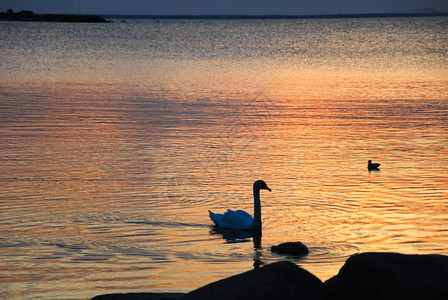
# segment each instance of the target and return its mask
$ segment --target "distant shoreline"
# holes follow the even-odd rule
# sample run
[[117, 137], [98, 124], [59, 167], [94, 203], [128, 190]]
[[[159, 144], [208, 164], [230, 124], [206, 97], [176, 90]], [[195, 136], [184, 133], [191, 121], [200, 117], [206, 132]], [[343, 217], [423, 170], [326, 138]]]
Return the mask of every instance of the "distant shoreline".
[[422, 13], [379, 13], [357, 14], [331, 14], [309, 15], [278, 15], [274, 14], [270, 15], [249, 15], [245, 14], [237, 15], [192, 15], [188, 14], [182, 15], [123, 15], [115, 14], [85, 15], [61, 14], [35, 14], [31, 11], [27, 10], [23, 10], [19, 12], [8, 11], [0, 13], [0, 21], [23, 21], [46, 22], [73, 22], [96, 23], [105, 23], [112, 22], [105, 19], [150, 19], [183, 20], [193, 19], [194, 20], [226, 20], [251, 19], [256, 20], [279, 19], [333, 19], [356, 18], [381, 18], [414, 17], [444, 17], [448, 16], [448, 12]]
[[0, 13], [0, 21], [18, 21], [41, 22], [67, 22], [90, 23], [105, 23], [110, 22], [102, 17], [95, 15], [81, 15], [59, 14], [35, 14], [31, 11], [27, 10], [23, 10], [19, 12], [13, 12], [11, 9], [6, 12]]
[[208, 19], [212, 20], [241, 19], [323, 19], [346, 18], [378, 18], [401, 17], [433, 17], [448, 16], [448, 12], [443, 13], [383, 13], [361, 14], [339, 14], [317, 15], [105, 15], [101, 14], [102, 17], [110, 19], [118, 18], [135, 19], [195, 19], [204, 20]]

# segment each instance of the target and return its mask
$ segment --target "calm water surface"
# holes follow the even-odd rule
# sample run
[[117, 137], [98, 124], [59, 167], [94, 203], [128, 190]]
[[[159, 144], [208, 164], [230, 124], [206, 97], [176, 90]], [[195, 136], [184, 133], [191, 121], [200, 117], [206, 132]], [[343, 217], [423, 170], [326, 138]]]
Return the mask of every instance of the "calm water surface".
[[[0, 298], [86, 299], [101, 293], [153, 291], [187, 291], [260, 265], [289, 259], [324, 280], [334, 276], [350, 254], [368, 251], [395, 251], [422, 254], [436, 253], [448, 255], [448, 18], [417, 18], [286, 20], [130, 20], [106, 24], [0, 23], [0, 208]], [[244, 209], [253, 213], [252, 182], [263, 178], [273, 190], [261, 192], [263, 228], [262, 238], [243, 232], [218, 231], [211, 226], [207, 210]], [[311, 254], [301, 260], [272, 254], [270, 247], [280, 242], [300, 240], [309, 246]], [[380, 172], [368, 172], [366, 166], [369, 159], [382, 163]]]

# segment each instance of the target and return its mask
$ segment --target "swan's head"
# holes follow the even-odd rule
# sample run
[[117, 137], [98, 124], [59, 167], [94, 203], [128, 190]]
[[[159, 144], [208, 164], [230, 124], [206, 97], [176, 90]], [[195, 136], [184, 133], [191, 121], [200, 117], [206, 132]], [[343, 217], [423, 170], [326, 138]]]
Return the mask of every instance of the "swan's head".
[[260, 190], [261, 189], [265, 189], [271, 191], [271, 190], [263, 180], [258, 180], [256, 181], [255, 181], [253, 186], [254, 190], [256, 189]]
[[368, 164], [372, 164], [372, 161], [370, 160], [369, 159]]

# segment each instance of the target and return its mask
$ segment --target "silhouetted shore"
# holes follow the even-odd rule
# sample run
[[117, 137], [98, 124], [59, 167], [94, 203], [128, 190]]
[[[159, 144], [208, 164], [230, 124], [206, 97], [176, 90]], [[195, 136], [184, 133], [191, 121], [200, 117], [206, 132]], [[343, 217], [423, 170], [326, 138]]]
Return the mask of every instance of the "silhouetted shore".
[[209, 299], [218, 300], [223, 299], [312, 299], [316, 300], [349, 299], [448, 299], [448, 257], [441, 255], [410, 255], [395, 253], [375, 252], [354, 255], [348, 259], [337, 275], [324, 282], [307, 271], [290, 262], [278, 262], [221, 280], [214, 282], [188, 293], [157, 293], [111, 294], [94, 297], [93, 300], [170, 299], [186, 299], [190, 300]]
[[9, 9], [8, 12], [4, 12], [0, 13], [0, 21], [27, 21], [50, 22], [87, 22], [102, 23], [109, 22], [105, 18], [145, 19], [197, 19], [204, 20], [208, 19], [212, 20], [215, 19], [220, 20], [231, 19], [317, 19], [352, 18], [377, 18], [400, 17], [433, 17], [448, 16], [448, 12], [412, 13], [382, 13], [360, 14], [339, 14], [317, 15], [104, 15], [100, 16], [94, 15], [82, 15], [60, 14], [35, 14], [31, 11], [25, 10], [16, 13]]
[[21, 11], [16, 13], [11, 10], [7, 10], [9, 11], [0, 13], [0, 21], [23, 21], [46, 22], [71, 22], [94, 23], [103, 23], [110, 22], [102, 17], [94, 15], [81, 15], [59, 14], [34, 14], [32, 11], [26, 10]]

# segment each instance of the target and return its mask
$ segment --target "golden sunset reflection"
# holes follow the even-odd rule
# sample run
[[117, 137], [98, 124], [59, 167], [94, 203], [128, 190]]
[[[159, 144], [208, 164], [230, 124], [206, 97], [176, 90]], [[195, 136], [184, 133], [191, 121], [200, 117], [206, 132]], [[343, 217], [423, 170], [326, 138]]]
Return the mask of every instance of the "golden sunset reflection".
[[[20, 24], [7, 35], [20, 45], [27, 40], [30, 49], [12, 44], [4, 49], [5, 71], [0, 74], [0, 147], [1, 187], [0, 240], [1, 298], [55, 298], [68, 294], [82, 300], [107, 292], [185, 292], [219, 279], [287, 258], [324, 280], [333, 277], [351, 254], [372, 251], [448, 255], [447, 153], [448, 67], [443, 53], [446, 37], [436, 29], [447, 24], [444, 18], [369, 19], [253, 21], [243, 20], [209, 21], [175, 20], [160, 22], [144, 20], [87, 27], [81, 40], [76, 25]], [[263, 178], [272, 190], [261, 192], [263, 235], [217, 231], [208, 216], [208, 210], [242, 209], [253, 214], [252, 183]], [[289, 241], [303, 241], [312, 251], [306, 258], [283, 257], [270, 251], [270, 246]], [[367, 160], [381, 163], [380, 171], [367, 171]]]

